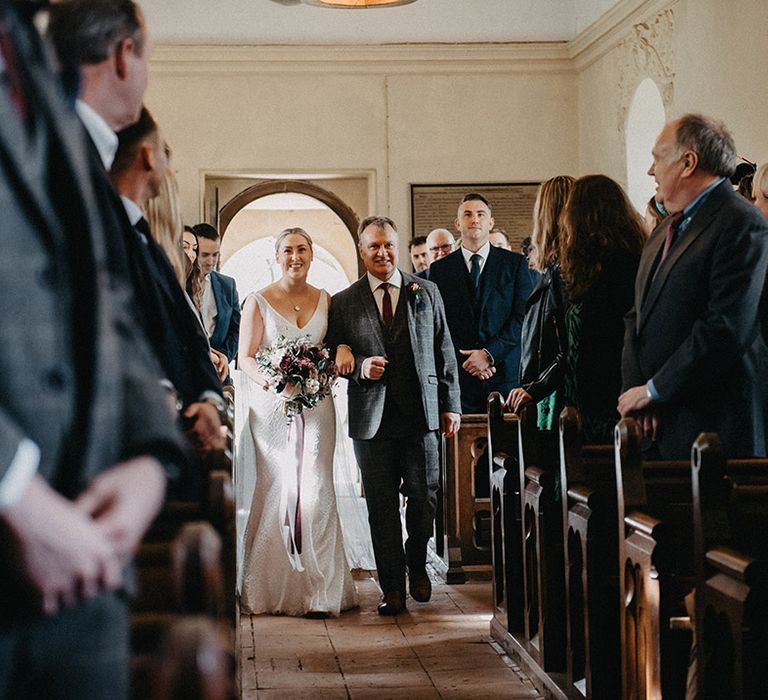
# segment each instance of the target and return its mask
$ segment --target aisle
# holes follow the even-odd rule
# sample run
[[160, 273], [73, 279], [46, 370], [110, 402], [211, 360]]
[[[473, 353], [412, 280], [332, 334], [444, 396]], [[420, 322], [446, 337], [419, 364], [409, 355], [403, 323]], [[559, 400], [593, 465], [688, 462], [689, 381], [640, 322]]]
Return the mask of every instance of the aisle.
[[474, 582], [455, 586], [435, 585], [431, 603], [421, 604], [408, 600], [408, 612], [395, 618], [381, 618], [375, 611], [379, 596], [378, 589], [369, 572], [359, 572], [356, 577], [362, 607], [343, 614], [338, 619], [316, 620], [266, 616], [242, 616], [242, 699], [251, 700], [310, 698], [314, 700], [372, 698], [405, 698], [412, 700], [447, 698], [475, 699], [490, 698], [537, 698], [541, 697], [489, 637], [491, 582]]

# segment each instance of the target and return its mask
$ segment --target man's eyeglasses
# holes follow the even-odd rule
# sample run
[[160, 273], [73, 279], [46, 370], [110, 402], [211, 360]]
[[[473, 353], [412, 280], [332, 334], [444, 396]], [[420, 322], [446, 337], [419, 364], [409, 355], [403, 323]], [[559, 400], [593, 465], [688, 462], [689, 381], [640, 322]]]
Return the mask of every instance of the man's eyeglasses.
[[432, 252], [440, 251], [445, 252], [450, 252], [453, 247], [453, 243], [447, 243], [442, 245], [429, 247], [429, 251]]

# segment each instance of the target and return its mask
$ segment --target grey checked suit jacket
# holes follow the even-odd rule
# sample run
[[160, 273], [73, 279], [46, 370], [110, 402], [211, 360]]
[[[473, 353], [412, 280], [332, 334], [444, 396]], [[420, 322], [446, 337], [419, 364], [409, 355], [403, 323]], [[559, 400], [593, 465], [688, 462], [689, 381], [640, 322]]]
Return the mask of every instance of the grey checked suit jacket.
[[[57, 80], [49, 70], [45, 49], [32, 25], [24, 24], [4, 2], [0, 7], [0, 17], [14, 40], [21, 64], [25, 67], [30, 111], [38, 128], [48, 133], [48, 153], [31, 157], [23, 127], [4, 90], [0, 90], [0, 202], [3, 254], [0, 258], [0, 296], [4, 304], [0, 327], [4, 347], [0, 364], [0, 482], [4, 477], [22, 439], [31, 439], [42, 450], [38, 473], [67, 496], [74, 496], [94, 475], [122, 459], [140, 454], [182, 458], [182, 438], [173, 424], [145, 344], [124, 314], [122, 284], [107, 274], [105, 237], [89, 182], [83, 129], [73, 112], [67, 108]], [[89, 271], [85, 279], [77, 279], [82, 270]]]
[[[439, 415], [443, 412], [461, 413], [461, 406], [456, 362], [441, 296], [433, 283], [401, 271], [403, 282], [400, 293], [406, 304], [411, 343], [420, 391], [413, 391], [414, 399], [422, 402], [428, 430], [439, 430]], [[332, 347], [342, 344], [350, 345], [355, 356], [356, 367], [348, 385], [349, 409], [349, 432], [352, 439], [366, 440], [374, 437], [382, 419], [387, 388], [386, 375], [379, 381], [364, 380], [360, 375], [360, 367], [364, 359], [371, 356], [385, 355], [384, 333], [379, 314], [367, 277], [364, 276], [348, 288], [333, 296], [329, 316], [329, 323], [326, 341]]]

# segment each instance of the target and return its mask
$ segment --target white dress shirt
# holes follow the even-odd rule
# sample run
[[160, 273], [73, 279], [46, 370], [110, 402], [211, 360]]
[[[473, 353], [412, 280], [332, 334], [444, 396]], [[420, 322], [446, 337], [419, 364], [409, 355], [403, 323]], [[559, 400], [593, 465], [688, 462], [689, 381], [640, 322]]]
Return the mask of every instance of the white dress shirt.
[[[386, 281], [390, 286], [388, 291], [391, 299], [393, 316], [397, 307], [402, 281], [402, 276], [399, 270], [396, 268], [391, 277]], [[384, 291], [381, 287], [383, 282], [368, 271], [367, 274], [368, 281], [375, 300], [380, 317], [383, 317], [383, 301]]]
[[215, 297], [212, 288], [210, 273], [204, 277], [204, 287], [201, 308], [202, 317], [206, 332], [209, 337], [213, 334], [216, 326], [216, 320], [218, 313]]
[[118, 148], [118, 137], [102, 117], [86, 103], [78, 99], [75, 106], [76, 111], [80, 119], [94, 143], [106, 170], [110, 170]]
[[479, 251], [473, 252], [462, 246], [460, 249], [464, 259], [467, 270], [471, 272], [471, 256], [475, 254], [479, 255], [481, 257], [480, 264], [480, 268], [481, 274], [489, 253], [491, 245], [489, 241], [478, 250]]

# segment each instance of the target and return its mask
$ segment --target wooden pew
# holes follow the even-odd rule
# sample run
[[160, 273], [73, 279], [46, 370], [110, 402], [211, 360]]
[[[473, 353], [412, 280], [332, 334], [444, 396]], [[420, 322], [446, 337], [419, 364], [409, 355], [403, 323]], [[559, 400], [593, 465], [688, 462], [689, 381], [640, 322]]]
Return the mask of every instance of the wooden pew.
[[582, 420], [577, 408], [565, 407], [560, 416], [560, 478], [565, 496], [562, 501], [563, 508], [567, 635], [567, 689], [589, 699], [616, 698], [620, 695], [619, 656], [620, 646], [618, 592], [618, 546], [616, 522], [617, 505], [614, 445], [583, 445]]
[[510, 413], [504, 414], [503, 403], [504, 399], [500, 393], [494, 392], [488, 398], [487, 446], [491, 502], [494, 617], [491, 627], [498, 627], [496, 634], [502, 636], [508, 632], [524, 634], [524, 589], [518, 437], [517, 417]]
[[616, 426], [616, 466], [620, 612], [622, 692], [621, 697], [630, 700], [661, 697], [668, 698], [683, 697], [690, 649], [690, 631], [671, 628], [671, 618], [685, 615], [683, 598], [694, 586], [694, 567], [692, 525], [691, 469], [689, 460], [644, 462], [641, 455], [641, 433], [639, 425], [632, 419], [624, 418]]
[[180, 698], [191, 700], [234, 700], [237, 696], [234, 683], [235, 651], [233, 647], [231, 631], [222, 623], [208, 617], [196, 616], [180, 618], [169, 626], [159, 654], [154, 665], [150, 694], [143, 696], [152, 700], [176, 700]]
[[563, 545], [563, 518], [561, 485], [559, 477], [559, 444], [557, 435], [536, 430], [536, 406], [528, 405], [522, 410], [518, 424], [519, 468], [523, 531], [523, 553], [525, 609], [525, 635], [529, 652], [540, 667], [549, 673], [563, 673], [566, 669], [566, 648], [565, 579]]
[[[461, 428], [454, 437], [442, 441], [441, 464], [441, 491], [438, 504], [432, 562], [438, 574], [448, 583], [464, 583], [469, 573], [478, 577], [491, 575], [490, 496], [489, 498], [487, 455], [487, 419], [485, 414], [463, 414]], [[442, 537], [447, 538], [447, 549], [442, 544]]]
[[715, 434], [700, 434], [693, 447], [692, 463], [693, 517], [696, 569], [696, 587], [695, 610], [697, 679], [700, 698], [758, 699], [768, 697], [768, 677], [765, 666], [768, 656], [768, 499], [768, 459], [727, 460], [719, 439]]

